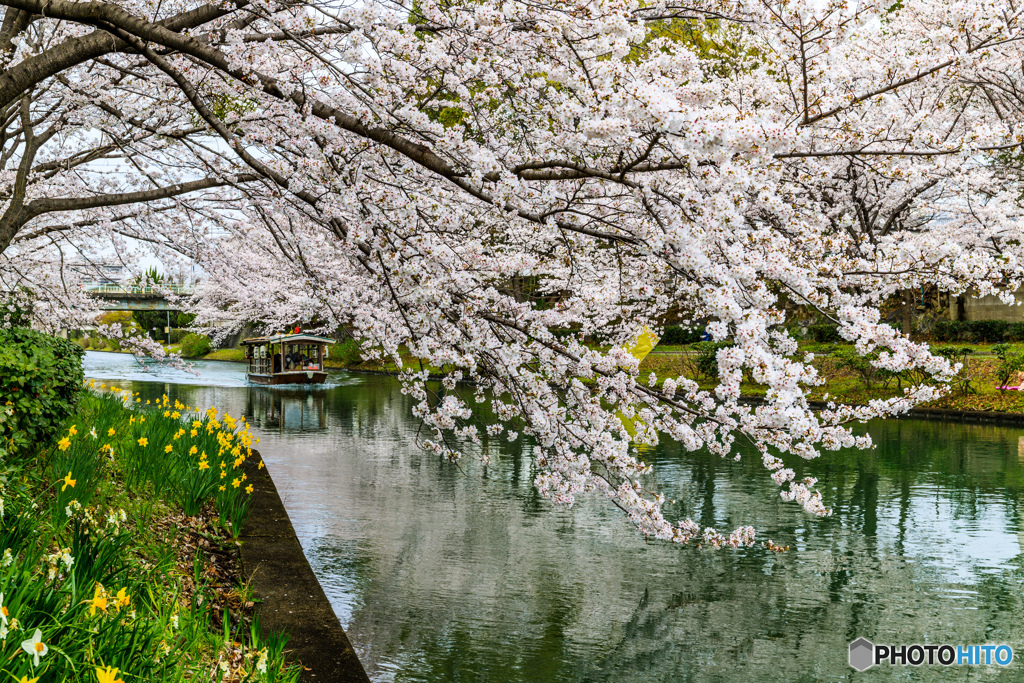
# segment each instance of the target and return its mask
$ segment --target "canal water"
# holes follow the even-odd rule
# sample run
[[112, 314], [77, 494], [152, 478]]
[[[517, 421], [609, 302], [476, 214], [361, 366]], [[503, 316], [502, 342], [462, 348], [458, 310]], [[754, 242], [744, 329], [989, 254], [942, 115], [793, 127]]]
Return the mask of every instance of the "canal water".
[[[533, 490], [530, 444], [486, 443], [490, 465], [467, 460], [458, 468], [420, 450], [409, 400], [391, 377], [336, 372], [322, 388], [249, 387], [242, 364], [199, 362], [197, 377], [172, 369], [142, 368], [128, 355], [89, 352], [85, 374], [153, 398], [166, 394], [190, 405], [215, 406], [249, 420], [311, 564], [373, 681], [558, 682], [929, 680], [1024, 680], [1024, 505], [1024, 430], [908, 420], [871, 423], [867, 427], [878, 445], [875, 451], [843, 453], [796, 465], [798, 476], [815, 476], [835, 516], [819, 520], [782, 501], [756, 457], [735, 462], [665, 444], [647, 453], [661, 491], [674, 501], [668, 516], [688, 516], [723, 530], [747, 523], [791, 551], [780, 555], [761, 549], [707, 551], [642, 540], [619, 513], [600, 499], [585, 500], [570, 510], [555, 510]], [[1010, 668], [876, 667], [860, 675], [847, 666], [848, 642], [862, 636], [877, 643], [1010, 644], [1017, 654]]]

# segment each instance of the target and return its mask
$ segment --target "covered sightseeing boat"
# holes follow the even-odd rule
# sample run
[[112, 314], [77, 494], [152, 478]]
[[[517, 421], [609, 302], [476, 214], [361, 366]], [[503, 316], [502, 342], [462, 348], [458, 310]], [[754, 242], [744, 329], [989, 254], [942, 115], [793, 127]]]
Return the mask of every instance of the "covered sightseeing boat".
[[262, 337], [249, 338], [241, 342], [246, 348], [246, 357], [249, 364], [248, 379], [254, 383], [268, 385], [291, 384], [320, 384], [325, 382], [327, 375], [324, 365], [328, 345], [335, 343], [333, 339], [302, 333], [293, 333]]

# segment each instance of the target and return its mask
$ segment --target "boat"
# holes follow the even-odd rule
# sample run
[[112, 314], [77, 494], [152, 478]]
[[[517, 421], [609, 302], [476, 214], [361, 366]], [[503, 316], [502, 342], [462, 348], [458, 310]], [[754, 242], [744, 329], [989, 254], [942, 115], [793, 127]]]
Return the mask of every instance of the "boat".
[[271, 336], [249, 338], [241, 342], [246, 348], [246, 356], [249, 366], [247, 377], [250, 382], [263, 385], [300, 384], [323, 384], [327, 377], [324, 362], [328, 355], [328, 345], [335, 343], [334, 339], [296, 332]]

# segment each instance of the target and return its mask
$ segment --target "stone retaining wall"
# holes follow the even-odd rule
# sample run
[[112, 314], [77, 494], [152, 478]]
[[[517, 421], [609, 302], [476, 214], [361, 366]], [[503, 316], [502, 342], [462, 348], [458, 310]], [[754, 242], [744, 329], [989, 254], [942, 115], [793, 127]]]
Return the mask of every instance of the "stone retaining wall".
[[288, 633], [287, 650], [304, 666], [301, 682], [336, 683], [369, 683], [369, 679], [336, 616], [330, 603], [307, 561], [286, 511], [267, 468], [259, 468], [260, 456], [256, 450], [244, 465], [249, 482], [254, 486], [252, 508], [241, 535], [241, 556], [244, 580], [249, 582], [256, 598], [260, 601], [257, 610], [262, 632]]

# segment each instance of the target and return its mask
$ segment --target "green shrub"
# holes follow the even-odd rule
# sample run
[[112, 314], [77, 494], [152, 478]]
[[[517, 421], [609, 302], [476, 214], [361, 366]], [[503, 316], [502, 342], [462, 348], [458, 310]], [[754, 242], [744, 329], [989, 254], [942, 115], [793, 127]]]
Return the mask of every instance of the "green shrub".
[[0, 395], [9, 410], [0, 412], [0, 451], [16, 452], [30, 445], [49, 443], [59, 426], [75, 409], [83, 380], [81, 360], [84, 351], [75, 343], [21, 328], [0, 330]]
[[1011, 323], [1000, 320], [956, 321], [940, 320], [935, 323], [932, 334], [936, 341], [945, 342], [983, 342], [996, 343], [1004, 341], [1014, 341], [1016, 337], [1024, 338], [1024, 323]]
[[177, 328], [172, 328], [170, 332], [170, 344], [177, 344], [182, 343], [185, 337], [190, 334], [187, 329]]
[[862, 357], [854, 348], [845, 347], [836, 349], [831, 355], [835, 360], [837, 368], [849, 371], [857, 375], [868, 389], [872, 388], [874, 381], [881, 379], [879, 369], [872, 365], [871, 361], [876, 360], [878, 356], [877, 352]]
[[695, 353], [691, 355], [684, 356], [684, 369], [696, 380], [703, 378], [709, 381], [719, 379], [719, 370], [717, 362], [717, 353], [719, 349], [726, 348], [733, 346], [733, 342], [714, 342], [706, 341], [693, 344], [692, 347]]
[[965, 328], [964, 321], [938, 320], [933, 329], [933, 336], [935, 341], [946, 342], [959, 341]]
[[968, 357], [974, 353], [974, 349], [970, 347], [945, 346], [933, 349], [933, 354], [946, 358], [952, 363], [961, 363], [963, 366], [960, 372], [954, 379], [952, 383], [953, 388], [960, 393], [965, 394], [977, 394], [977, 388], [972, 385], [973, 377], [970, 372]]
[[671, 345], [682, 345], [700, 342], [703, 331], [699, 326], [689, 327], [689, 328], [676, 325], [670, 325], [665, 327], [663, 334], [658, 344]]
[[999, 360], [997, 368], [998, 387], [1001, 391], [1005, 391], [1005, 387], [1024, 369], [1024, 356], [1017, 352], [1013, 351], [1009, 344], [996, 344], [991, 348]]
[[330, 355], [335, 359], [346, 365], [353, 365], [362, 362], [361, 351], [359, 342], [353, 338], [349, 338], [337, 344], [331, 351]]
[[1010, 323], [1007, 328], [1002, 341], [1009, 342], [1019, 342], [1024, 341], [1024, 323]]
[[838, 326], [834, 324], [817, 324], [809, 326], [808, 333], [815, 342], [820, 343], [840, 343], [842, 340], [838, 332]]
[[113, 351], [121, 351], [121, 340], [112, 338], [106, 340], [106, 349]]
[[209, 338], [204, 335], [194, 333], [190, 333], [181, 340], [181, 354], [186, 357], [193, 358], [205, 355], [211, 352], [212, 346]]
[[975, 341], [994, 342], [998, 342], [1002, 341], [1010, 325], [1010, 322], [999, 320], [982, 320], [978, 321], [971, 321], [969, 325]]

